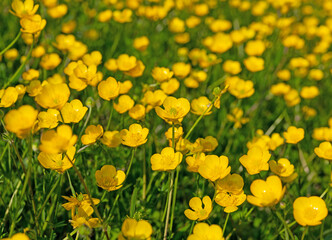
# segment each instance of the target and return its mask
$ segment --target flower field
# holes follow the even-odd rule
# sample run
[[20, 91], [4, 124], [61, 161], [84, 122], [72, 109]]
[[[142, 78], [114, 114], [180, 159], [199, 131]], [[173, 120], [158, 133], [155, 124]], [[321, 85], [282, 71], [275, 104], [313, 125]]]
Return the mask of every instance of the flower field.
[[332, 1], [327, 0], [30, 0], [2, 0], [0, 11], [0, 239], [21, 240], [90, 239], [117, 240], [182, 240], [273, 239], [298, 240], [332, 240]]

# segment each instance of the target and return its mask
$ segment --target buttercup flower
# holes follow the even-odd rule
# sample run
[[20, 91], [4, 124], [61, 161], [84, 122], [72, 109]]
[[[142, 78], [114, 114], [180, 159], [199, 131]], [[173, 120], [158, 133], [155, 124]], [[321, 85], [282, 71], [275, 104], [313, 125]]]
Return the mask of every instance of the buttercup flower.
[[250, 148], [247, 154], [247, 155], [242, 156], [239, 160], [241, 163], [246, 169], [250, 175], [252, 175], [260, 173], [260, 171], [267, 171], [269, 168], [268, 162], [271, 156], [271, 155], [267, 149], [262, 149], [261, 147], [255, 146], [251, 148]]
[[327, 142], [324, 142], [320, 143], [319, 147], [316, 147], [314, 150], [314, 151], [318, 157], [332, 161], [332, 147], [331, 143], [326, 141]]
[[230, 172], [232, 167], [228, 166], [229, 161], [227, 156], [222, 156], [218, 157], [217, 155], [206, 155], [204, 162], [200, 165], [198, 169], [198, 173], [203, 177], [212, 181], [216, 181], [217, 179], [221, 179], [228, 175]]
[[48, 70], [52, 70], [56, 68], [61, 62], [62, 61], [60, 57], [57, 53], [50, 53], [52, 54], [47, 54], [43, 56], [40, 62], [40, 66], [45, 69]]
[[289, 160], [285, 158], [281, 158], [276, 162], [275, 160], [271, 160], [269, 163], [270, 168], [272, 172], [281, 177], [288, 177], [293, 174], [294, 170], [294, 165], [290, 163], [290, 161]]
[[102, 143], [108, 147], [113, 148], [118, 147], [121, 143], [122, 139], [119, 131], [106, 131], [103, 135], [103, 136], [100, 140]]
[[15, 133], [17, 137], [22, 139], [27, 137], [31, 131], [37, 119], [38, 111], [29, 105], [24, 105], [16, 109], [10, 110], [4, 117], [5, 128], [9, 131]]
[[[191, 198], [189, 202], [189, 205], [191, 209], [186, 209], [184, 212], [184, 213], [188, 219], [193, 220], [202, 221], [208, 219], [209, 216], [212, 210], [212, 202], [209, 196], [205, 196], [202, 200], [200, 198], [196, 197]], [[204, 207], [202, 207], [202, 202], [204, 205]]]
[[288, 127], [287, 131], [283, 133], [283, 134], [285, 138], [287, 143], [294, 144], [296, 144], [301, 141], [304, 137], [304, 129], [302, 128], [297, 128], [293, 126], [289, 126], [291, 127]]
[[164, 101], [163, 105], [164, 109], [160, 107], [156, 107], [155, 110], [158, 116], [165, 120], [166, 121], [174, 123], [177, 123], [182, 121], [184, 116], [186, 116], [190, 109], [190, 104], [188, 100], [184, 98], [181, 98], [177, 99], [173, 97], [167, 97]]
[[65, 123], [76, 123], [80, 122], [83, 118], [88, 108], [84, 106], [83, 105], [81, 101], [77, 99], [75, 99], [70, 102], [65, 103], [61, 110], [60, 109], [61, 115], [59, 116], [59, 120], [64, 122]]
[[45, 132], [41, 135], [41, 143], [39, 147], [39, 148], [42, 152], [54, 154], [60, 153], [66, 151], [77, 142], [77, 136], [72, 134], [72, 128], [67, 125], [62, 125], [58, 127], [57, 126], [57, 130], [49, 130]]
[[42, 87], [41, 93], [36, 96], [35, 100], [38, 104], [44, 108], [50, 108], [61, 109], [68, 100], [70, 95], [70, 91], [66, 83], [61, 83], [59, 84], [47, 84]]
[[244, 64], [247, 69], [252, 72], [256, 72], [260, 71], [264, 69], [264, 59], [255, 57], [250, 57], [244, 60]]
[[193, 233], [186, 239], [189, 240], [203, 240], [201, 239], [208, 240], [224, 240], [223, 235], [223, 230], [217, 225], [213, 224], [209, 226], [207, 223], [198, 223], [194, 226]]
[[150, 43], [148, 38], [146, 36], [142, 36], [142, 37], [135, 38], [133, 44], [134, 48], [140, 51], [145, 51], [149, 44]]
[[178, 62], [178, 63], [173, 64], [172, 69], [174, 73], [174, 75], [180, 78], [184, 78], [189, 75], [189, 74], [191, 70], [191, 66], [190, 64], [186, 64], [182, 62]]
[[152, 77], [157, 81], [160, 82], [164, 82], [172, 78], [172, 77], [174, 73], [167, 68], [163, 67], [154, 67], [151, 73]]
[[85, 133], [81, 138], [82, 143], [85, 145], [89, 145], [95, 143], [103, 134], [103, 127], [101, 125], [93, 126], [95, 125], [90, 125], [85, 129]]
[[13, 87], [8, 87], [8, 88], [0, 90], [0, 107], [2, 107], [6, 108], [11, 106], [17, 101], [18, 97], [18, 91]]
[[134, 119], [137, 120], [142, 120], [145, 116], [146, 111], [144, 106], [140, 104], [137, 104], [129, 110], [129, 116]]
[[303, 226], [316, 226], [321, 224], [323, 219], [328, 215], [328, 210], [326, 206], [326, 204], [324, 200], [317, 196], [312, 196], [310, 197], [299, 197], [294, 201], [293, 206], [293, 214], [296, 221], [298, 223]]
[[[212, 105], [210, 100], [207, 97], [203, 96], [196, 99], [192, 100], [191, 105], [191, 112], [196, 115], [201, 115], [204, 113], [204, 116], [205, 115], [209, 115], [212, 113], [211, 108], [212, 110]], [[205, 111], [206, 111], [205, 114], [204, 111]]]
[[128, 218], [123, 222], [120, 235], [118, 236], [118, 240], [150, 240], [153, 232], [151, 224], [147, 221], [145, 220], [141, 220], [137, 221], [134, 219]]
[[13, 0], [12, 4], [11, 4], [13, 11], [11, 10], [9, 10], [12, 14], [20, 18], [33, 16], [37, 11], [39, 7], [39, 5], [38, 4], [34, 5], [34, 1], [32, 0], [25, 0], [24, 2], [20, 0]]
[[18, 233], [14, 234], [12, 237], [8, 238], [4, 238], [0, 240], [30, 240], [30, 239], [26, 234], [22, 233]]
[[96, 181], [98, 186], [108, 191], [113, 191], [118, 189], [122, 187], [122, 183], [123, 183], [126, 177], [125, 173], [121, 170], [116, 170], [115, 166], [109, 165], [104, 165], [101, 169], [96, 171], [95, 174]]
[[74, 162], [75, 162], [74, 156], [76, 151], [76, 149], [74, 146], [70, 146], [65, 154], [59, 153], [60, 154], [54, 153], [56, 154], [51, 153], [47, 153], [43, 152], [39, 153], [38, 158], [39, 163], [45, 168], [54, 170], [59, 173], [63, 173], [64, 172], [68, 169], [72, 167]]
[[127, 54], [121, 54], [116, 61], [118, 68], [121, 71], [128, 71], [134, 68], [136, 65], [137, 60], [136, 57], [132, 56], [130, 56]]
[[41, 18], [41, 16], [37, 14], [35, 15], [21, 18], [20, 22], [21, 28], [21, 32], [25, 33], [36, 34], [43, 30], [46, 25], [46, 20]]
[[267, 207], [276, 205], [283, 197], [286, 189], [286, 186], [282, 187], [282, 184], [280, 178], [276, 176], [269, 176], [266, 180], [266, 181], [259, 179], [253, 181], [250, 187], [250, 190], [253, 195], [248, 195], [247, 197], [247, 201], [252, 204], [259, 207]]
[[105, 81], [101, 81], [98, 86], [98, 93], [100, 97], [108, 101], [112, 99], [114, 99], [119, 95], [120, 87], [119, 83], [112, 77], [108, 77]]
[[157, 153], [151, 156], [151, 166], [153, 171], [166, 171], [173, 170], [181, 163], [182, 159], [183, 156], [181, 152], [174, 152], [174, 149], [170, 147], [166, 147], [161, 151], [161, 155]]
[[84, 225], [90, 228], [94, 228], [99, 227], [99, 219], [97, 218], [92, 218], [91, 216], [94, 210], [93, 209], [90, 205], [84, 205], [79, 207], [78, 206], [77, 214], [72, 214], [72, 220], [70, 220], [71, 224], [72, 224], [73, 228], [76, 228]]
[[128, 95], [121, 95], [118, 100], [118, 103], [113, 102], [113, 106], [116, 111], [121, 114], [122, 114], [128, 111], [133, 107], [135, 103], [133, 99]]
[[51, 129], [57, 127], [58, 125], [58, 120], [60, 113], [58, 110], [54, 109], [49, 109], [45, 112], [40, 112], [38, 115], [38, 127], [41, 128], [47, 128]]
[[122, 141], [122, 144], [131, 147], [136, 147], [146, 143], [147, 139], [148, 138], [146, 138], [149, 132], [150, 131], [146, 128], [142, 128], [142, 126], [138, 124], [133, 124], [129, 126], [129, 131], [126, 129], [121, 130], [120, 133]]

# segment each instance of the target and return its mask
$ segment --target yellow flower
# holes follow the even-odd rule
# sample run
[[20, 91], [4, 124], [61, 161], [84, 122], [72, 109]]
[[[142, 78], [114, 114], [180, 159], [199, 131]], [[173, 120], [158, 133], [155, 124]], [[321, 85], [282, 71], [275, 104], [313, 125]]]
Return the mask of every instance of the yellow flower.
[[58, 125], [58, 119], [60, 115], [60, 113], [58, 110], [54, 109], [49, 109], [45, 112], [40, 112], [38, 115], [38, 127], [41, 128], [47, 128], [51, 129], [57, 127]]
[[79, 207], [78, 206], [77, 214], [73, 213], [72, 216], [72, 220], [70, 220], [71, 224], [72, 224], [73, 228], [76, 228], [84, 225], [90, 228], [96, 228], [100, 226], [98, 218], [92, 218], [91, 216], [94, 210], [93, 209], [90, 205], [84, 205]]
[[14, 0], [11, 5], [13, 10], [9, 10], [12, 14], [20, 18], [32, 16], [36, 13], [39, 7], [39, 5], [38, 4], [34, 5], [34, 1], [32, 0], [25, 0], [24, 2], [20, 0]]
[[172, 19], [171, 19], [168, 24], [168, 27], [171, 32], [176, 33], [180, 33], [185, 31], [185, 22], [181, 19], [177, 17], [176, 17]]
[[291, 90], [291, 86], [282, 82], [280, 83], [278, 83], [271, 86], [270, 91], [273, 95], [277, 96], [281, 96], [286, 94]]
[[136, 147], [146, 143], [147, 139], [148, 138], [146, 138], [149, 132], [150, 131], [146, 128], [142, 128], [142, 126], [138, 124], [133, 124], [129, 126], [129, 131], [126, 129], [121, 130], [120, 133], [122, 141], [122, 144], [131, 147]]
[[[78, 194], [80, 195], [75, 194], [78, 196], [70, 196], [72, 197], [63, 196], [61, 197], [65, 198], [68, 202], [62, 205], [67, 211], [71, 210], [75, 210], [76, 208], [81, 207], [86, 205], [90, 206], [92, 204], [87, 194]], [[93, 203], [94, 205], [98, 205], [100, 202], [100, 200], [95, 198], [92, 198]]]
[[0, 107], [2, 107], [6, 108], [12, 106], [17, 100], [19, 95], [17, 89], [13, 87], [8, 87], [8, 88], [0, 90]]
[[312, 99], [319, 95], [320, 91], [319, 90], [316, 86], [306, 86], [301, 89], [300, 96], [305, 99]]
[[237, 77], [228, 77], [226, 80], [226, 84], [230, 86], [229, 87], [228, 91], [234, 96], [239, 99], [245, 98], [249, 97], [253, 95], [255, 91], [253, 82], [249, 80], [246, 81], [241, 79]]
[[108, 9], [104, 11], [103, 11], [98, 14], [98, 21], [101, 22], [108, 22], [112, 17], [112, 11]]
[[151, 156], [151, 166], [153, 171], [166, 171], [173, 170], [181, 163], [182, 159], [183, 156], [181, 152], [174, 152], [174, 149], [170, 147], [166, 147], [161, 151], [161, 155], [157, 153]]
[[207, 223], [198, 223], [194, 226], [193, 231], [193, 233], [192, 234], [188, 236], [187, 240], [224, 240], [223, 236], [223, 232], [221, 228], [217, 225], [213, 224], [209, 226]]
[[297, 128], [293, 126], [289, 126], [291, 127], [288, 127], [287, 131], [283, 133], [284, 136], [286, 140], [286, 143], [295, 144], [296, 144], [301, 141], [304, 137], [304, 129], [302, 128]]
[[[208, 219], [209, 216], [212, 210], [212, 202], [209, 196], [205, 196], [202, 200], [198, 197], [194, 197], [190, 199], [189, 204], [189, 205], [191, 209], [186, 209], [184, 212], [184, 213], [188, 219], [193, 220], [202, 221]], [[202, 207], [202, 203], [204, 204], [204, 208]]]
[[282, 187], [282, 184], [280, 178], [276, 176], [269, 176], [266, 180], [266, 181], [259, 179], [253, 181], [250, 187], [250, 190], [253, 195], [248, 195], [247, 197], [247, 201], [252, 204], [259, 207], [267, 207], [276, 205], [283, 197], [286, 189], [286, 186]]
[[312, 196], [310, 197], [299, 197], [294, 201], [293, 206], [293, 214], [296, 221], [298, 223], [303, 226], [316, 226], [321, 224], [323, 219], [328, 215], [328, 210], [326, 206], [326, 204], [324, 200], [317, 196]]
[[122, 114], [128, 111], [133, 107], [135, 103], [133, 99], [128, 95], [121, 95], [118, 100], [118, 103], [113, 102], [113, 106], [116, 111], [121, 114]]
[[5, 59], [10, 60], [8, 61], [13, 61], [18, 57], [19, 53], [17, 49], [13, 48], [8, 50], [7, 50], [4, 55]]
[[145, 51], [149, 44], [150, 43], [148, 38], [146, 36], [142, 36], [142, 37], [135, 38], [133, 44], [134, 48], [140, 51]]
[[204, 162], [200, 165], [198, 169], [198, 173], [203, 177], [212, 181], [216, 181], [217, 179], [221, 179], [228, 175], [230, 172], [232, 167], [228, 166], [229, 161], [227, 156], [222, 156], [218, 157], [217, 155], [207, 155], [205, 158]]
[[133, 86], [132, 82], [129, 80], [127, 80], [123, 82], [118, 82], [119, 84], [120, 89], [119, 90], [119, 94], [124, 94], [128, 93]]
[[126, 71], [123, 73], [132, 77], [138, 77], [142, 76], [145, 69], [145, 66], [142, 61], [138, 60], [134, 68], [130, 69], [129, 71]]
[[102, 143], [108, 147], [113, 148], [118, 147], [121, 143], [122, 139], [119, 131], [106, 131], [103, 136], [100, 140]]
[[[183, 128], [181, 127], [178, 128], [174, 127], [174, 138], [175, 142], [180, 138], [182, 137], [183, 133]], [[173, 127], [170, 127], [165, 134], [166, 138], [169, 140], [170, 144], [170, 146], [172, 145], [173, 133]]]
[[230, 121], [235, 123], [234, 126], [234, 128], [241, 128], [243, 124], [246, 124], [249, 120], [249, 118], [243, 118], [243, 110], [237, 107], [232, 110], [232, 114], [227, 114], [227, 119]]
[[269, 162], [270, 170], [277, 175], [281, 177], [288, 177], [293, 174], [294, 170], [294, 165], [290, 163], [290, 161], [289, 160], [285, 158], [282, 158], [277, 161], [277, 162], [274, 160], [272, 160]]
[[163, 67], [154, 67], [152, 70], [151, 74], [154, 79], [159, 82], [163, 82], [167, 81], [171, 79], [174, 73], [167, 68]]
[[60, 18], [61, 18], [65, 15], [67, 14], [68, 10], [68, 6], [65, 4], [60, 4], [58, 5], [47, 9], [47, 12], [50, 17], [55, 19]]
[[124, 9], [122, 12], [117, 10], [113, 12], [113, 19], [117, 22], [121, 23], [130, 22], [132, 21], [131, 17], [132, 15], [132, 11], [129, 9]]
[[26, 234], [22, 233], [18, 233], [14, 234], [12, 237], [8, 238], [4, 238], [0, 240], [28, 240], [30, 239]]
[[246, 200], [246, 196], [244, 193], [243, 188], [244, 184], [243, 179], [239, 174], [230, 174], [225, 177], [225, 178], [217, 180], [216, 183], [216, 197], [215, 199], [216, 203], [223, 207], [225, 207], [224, 212], [229, 213], [233, 212], [237, 210], [239, 205], [240, 205]]
[[153, 232], [151, 224], [147, 221], [145, 220], [141, 220], [137, 221], [134, 219], [128, 218], [123, 221], [120, 235], [118, 236], [118, 240], [150, 240]]
[[88, 108], [84, 106], [83, 105], [81, 101], [77, 99], [75, 99], [70, 102], [71, 103], [68, 102], [64, 104], [60, 111], [61, 113], [61, 117], [59, 114], [59, 120], [64, 122], [65, 123], [76, 123], [80, 122], [83, 118]]
[[46, 20], [41, 18], [41, 16], [37, 14], [35, 15], [21, 18], [20, 22], [21, 28], [21, 32], [26, 33], [34, 34], [38, 33], [42, 30], [43, 30], [46, 25]]
[[203, 152], [211, 152], [215, 150], [218, 145], [218, 143], [217, 139], [211, 136], [208, 136], [204, 138], [200, 138], [196, 139], [195, 143], [188, 147], [192, 153]]
[[42, 152], [56, 154], [56, 153], [60, 153], [66, 151], [77, 142], [77, 136], [72, 134], [72, 128], [67, 125], [62, 125], [58, 127], [57, 126], [57, 130], [49, 130], [45, 132], [41, 135], [41, 143], [39, 147], [39, 148]]
[[269, 170], [269, 166], [268, 162], [271, 156], [271, 155], [267, 149], [264, 149], [258, 146], [253, 146], [253, 147], [249, 149], [247, 155], [241, 156], [239, 160], [241, 163], [246, 169], [250, 175], [252, 175], [260, 173], [260, 171], [265, 171]]
[[277, 77], [282, 80], [284, 81], [288, 81], [291, 77], [291, 72], [287, 69], [281, 69], [283, 70], [279, 70], [277, 73]]
[[177, 91], [180, 85], [179, 81], [177, 79], [173, 78], [172, 78], [169, 80], [161, 83], [160, 87], [166, 94], [170, 95], [174, 93], [176, 91]]
[[286, 102], [287, 106], [294, 106], [300, 103], [301, 101], [301, 99], [297, 90], [295, 89], [290, 89], [286, 94], [285, 92], [284, 99]]
[[256, 72], [261, 71], [264, 69], [264, 59], [251, 56], [244, 60], [244, 64], [247, 69], [252, 72]]
[[140, 104], [136, 104], [134, 107], [129, 110], [129, 116], [134, 119], [136, 120], [140, 120], [144, 119], [146, 111], [144, 106]]
[[184, 78], [189, 75], [189, 74], [191, 70], [191, 66], [190, 64], [186, 64], [182, 62], [177, 62], [179, 63], [175, 63], [172, 65], [172, 69], [174, 73], [174, 75], [180, 78]]
[[27, 81], [36, 80], [39, 78], [39, 71], [35, 69], [30, 69], [22, 74], [22, 78]]
[[60, 154], [54, 153], [50, 153], [40, 152], [38, 156], [38, 160], [41, 165], [45, 168], [54, 170], [59, 173], [63, 173], [64, 172], [68, 169], [70, 169], [75, 161], [74, 157], [76, 150], [75, 146], [70, 146], [66, 152], [65, 154], [59, 153]]
[[245, 52], [250, 56], [258, 56], [262, 55], [265, 50], [265, 45], [263, 41], [261, 40], [250, 40], [252, 41], [248, 41], [245, 47]]
[[112, 99], [114, 99], [119, 95], [120, 87], [119, 83], [112, 77], [108, 77], [105, 81], [101, 81], [98, 86], [98, 93], [100, 97], [108, 101]]
[[136, 66], [137, 62], [136, 64], [137, 60], [136, 57], [127, 55], [128, 54], [121, 54], [116, 61], [118, 68], [121, 71], [128, 71], [132, 69]]
[[192, 156], [188, 156], [186, 159], [186, 163], [188, 164], [188, 168], [187, 166], [188, 171], [193, 172], [198, 172], [198, 170], [200, 166], [205, 160], [206, 155], [203, 153], [197, 153]]
[[109, 191], [113, 191], [118, 189], [122, 187], [122, 183], [123, 183], [126, 177], [125, 173], [121, 170], [116, 170], [115, 166], [109, 165], [104, 165], [101, 169], [96, 171], [95, 174], [97, 185], [105, 190]]
[[85, 129], [85, 133], [81, 138], [81, 142], [85, 145], [89, 145], [95, 143], [103, 134], [103, 127], [101, 125], [93, 126], [95, 125], [90, 125]]
[[9, 131], [15, 133], [17, 137], [22, 139], [27, 137], [29, 134], [35, 123], [37, 119], [38, 111], [33, 108], [32, 106], [28, 105], [24, 105], [16, 109], [10, 110], [4, 117], [5, 128]]
[[61, 83], [59, 84], [47, 84], [42, 87], [41, 93], [36, 96], [35, 100], [38, 104], [44, 108], [50, 108], [61, 109], [68, 100], [70, 95], [70, 91], [66, 83]]
[[236, 61], [228, 60], [226, 60], [223, 65], [223, 69], [224, 71], [233, 75], [235, 75], [241, 72], [242, 70], [240, 62]]
[[164, 92], [160, 90], [157, 90], [153, 92], [152, 91], [148, 91], [145, 93], [143, 98], [142, 101], [144, 104], [148, 104], [147, 108], [147, 112], [148, 112], [153, 108], [158, 107], [156, 106], [161, 106], [166, 98], [167, 98], [167, 96]]
[[98, 51], [94, 51], [89, 54], [85, 54], [82, 59], [85, 65], [86, 64], [88, 66], [95, 65], [97, 66], [101, 64], [102, 60], [102, 54]]
[[326, 142], [320, 143], [319, 147], [316, 147], [314, 150], [314, 151], [318, 157], [332, 161], [332, 146], [330, 142], [324, 141]]
[[161, 107], [156, 107], [155, 110], [158, 116], [165, 120], [165, 121], [175, 123], [181, 122], [183, 119], [188, 113], [190, 109], [190, 104], [188, 100], [184, 98], [181, 98], [177, 99], [173, 97], [168, 97], [164, 100], [163, 104], [164, 108], [163, 110]]
[[[191, 112], [196, 115], [201, 115], [204, 113], [204, 116], [205, 115], [209, 115], [212, 113], [211, 108], [212, 110], [212, 105], [210, 100], [206, 97], [204, 96], [202, 96], [196, 99], [193, 99], [191, 103]], [[204, 111], [205, 111], [206, 111], [205, 114]]]

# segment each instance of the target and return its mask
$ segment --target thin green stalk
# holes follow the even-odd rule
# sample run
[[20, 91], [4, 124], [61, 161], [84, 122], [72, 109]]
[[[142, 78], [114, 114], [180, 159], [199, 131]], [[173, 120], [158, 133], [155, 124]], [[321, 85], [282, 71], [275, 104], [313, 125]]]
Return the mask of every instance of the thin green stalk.
[[226, 219], [224, 224], [223, 227], [222, 232], [223, 230], [223, 237], [224, 235], [228, 221], [230, 214], [231, 213], [227, 213]]
[[67, 171], [66, 171], [69, 183], [70, 188], [72, 193], [72, 196], [76, 196], [76, 193], [74, 187], [73, 187], [69, 172]]
[[6, 47], [0, 52], [0, 56], [1, 56], [9, 49], [15, 44], [20, 37], [22, 32], [20, 31], [19, 31], [14, 40]]
[[105, 131], [109, 130], [112, 118], [114, 108], [111, 100], [110, 104], [111, 108], [109, 117], [106, 129], [105, 130]]
[[174, 191], [172, 203], [171, 219], [170, 222], [170, 232], [172, 232], [173, 222], [175, 209], [176, 201], [177, 190], [179, 175], [180, 169], [179, 165], [176, 169], [176, 174], [174, 186], [174, 190], [172, 191]]
[[289, 236], [290, 236], [292, 240], [296, 240], [295, 239], [292, 233], [284, 219], [279, 212], [276, 211], [275, 213], [276, 215], [282, 223], [284, 225], [285, 231], [285, 236], [286, 240], [290, 239], [289, 238]]
[[301, 239], [302, 240], [306, 239], [305, 238], [305, 236], [308, 231], [308, 226], [306, 226], [302, 234]]
[[143, 201], [145, 200], [146, 196], [146, 185], [147, 181], [146, 172], [146, 145], [144, 145], [144, 151], [143, 155], [144, 153], [143, 160], [143, 177], [142, 181], [143, 181], [142, 193], [142, 197]]
[[187, 236], [191, 235], [192, 232], [195, 224], [196, 222], [197, 221], [192, 221], [189, 232], [189, 235]]
[[58, 180], [56, 182], [53, 186], [49, 193], [48, 194], [42, 205], [42, 206], [39, 211], [36, 218], [37, 218], [37, 221], [42, 211], [46, 205], [49, 199], [54, 191], [57, 187], [60, 181], [61, 181], [62, 175], [60, 176], [58, 176]]
[[130, 172], [134, 157], [136, 150], [136, 148], [133, 148], [132, 151], [132, 155], [130, 160], [129, 165], [126, 172], [126, 178], [125, 181], [128, 177], [129, 173]]
[[174, 175], [174, 171], [172, 171], [169, 176], [170, 178], [170, 185], [168, 197], [167, 206], [166, 218], [165, 222], [165, 226], [163, 240], [165, 240], [167, 239], [167, 235], [169, 223], [169, 219], [170, 215], [171, 205], [173, 190]]
[[90, 107], [92, 106], [88, 107], [88, 114], [83, 126], [81, 129], [81, 131], [80, 131], [78, 139], [80, 140], [83, 133], [86, 127], [91, 115], [92, 107]]
[[24, 61], [16, 71], [14, 74], [6, 83], [3, 88], [5, 88], [11, 84], [13, 80], [14, 81], [17, 78], [20, 73], [30, 58], [34, 45], [34, 43], [32, 43], [30, 47], [30, 49], [27, 56], [26, 57]]

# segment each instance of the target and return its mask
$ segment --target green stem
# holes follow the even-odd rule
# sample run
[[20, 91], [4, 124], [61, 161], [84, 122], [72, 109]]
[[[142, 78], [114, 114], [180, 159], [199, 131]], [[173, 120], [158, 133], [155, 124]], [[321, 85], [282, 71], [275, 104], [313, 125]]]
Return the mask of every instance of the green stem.
[[285, 236], [286, 240], [289, 239], [289, 235], [290, 235], [292, 240], [296, 240], [295, 239], [287, 224], [279, 212], [276, 211], [276, 213], [275, 211], [276, 215], [282, 223], [284, 225], [285, 231]]
[[230, 214], [231, 213], [227, 213], [226, 219], [222, 230], [223, 230], [223, 235], [224, 235], [228, 221]]
[[130, 172], [134, 157], [136, 150], [136, 148], [133, 148], [132, 150], [132, 154], [129, 164], [128, 168], [126, 172], [126, 180], [128, 178], [129, 172]]
[[306, 239], [305, 238], [305, 236], [308, 231], [308, 226], [306, 226], [302, 234], [301, 239], [302, 240]]
[[29, 51], [27, 56], [26, 57], [24, 61], [17, 70], [14, 74], [4, 86], [3, 88], [5, 88], [11, 84], [11, 82], [13, 82], [18, 76], [21, 72], [28, 61], [29, 60], [33, 49], [34, 43], [32, 43], [32, 44]]
[[170, 222], [170, 232], [172, 232], [173, 223], [175, 207], [176, 203], [176, 199], [177, 191], [178, 181], [180, 169], [180, 167], [177, 167], [176, 172], [175, 182], [174, 184], [174, 188], [173, 192], [174, 191], [172, 203], [171, 219]]
[[144, 149], [143, 164], [143, 181], [142, 196], [143, 200], [145, 200], [146, 196], [146, 186], [147, 182], [146, 171], [146, 145], [144, 145]]
[[109, 130], [112, 118], [114, 108], [111, 100], [110, 107], [111, 105], [110, 115], [108, 121], [107, 126], [105, 130], [105, 131]]
[[169, 223], [169, 219], [170, 215], [171, 205], [173, 190], [174, 175], [174, 171], [172, 171], [169, 176], [170, 176], [170, 184], [168, 196], [167, 206], [167, 210], [165, 224], [164, 235], [163, 240], [165, 240], [167, 239], [167, 235]]
[[79, 134], [78, 140], [80, 140], [82, 135], [83, 135], [83, 133], [87, 125], [91, 115], [92, 107], [88, 107], [88, 114], [83, 126]]
[[1, 56], [9, 49], [15, 44], [20, 37], [22, 32], [20, 30], [19, 32], [13, 41], [6, 47], [0, 52], [0, 56]]

